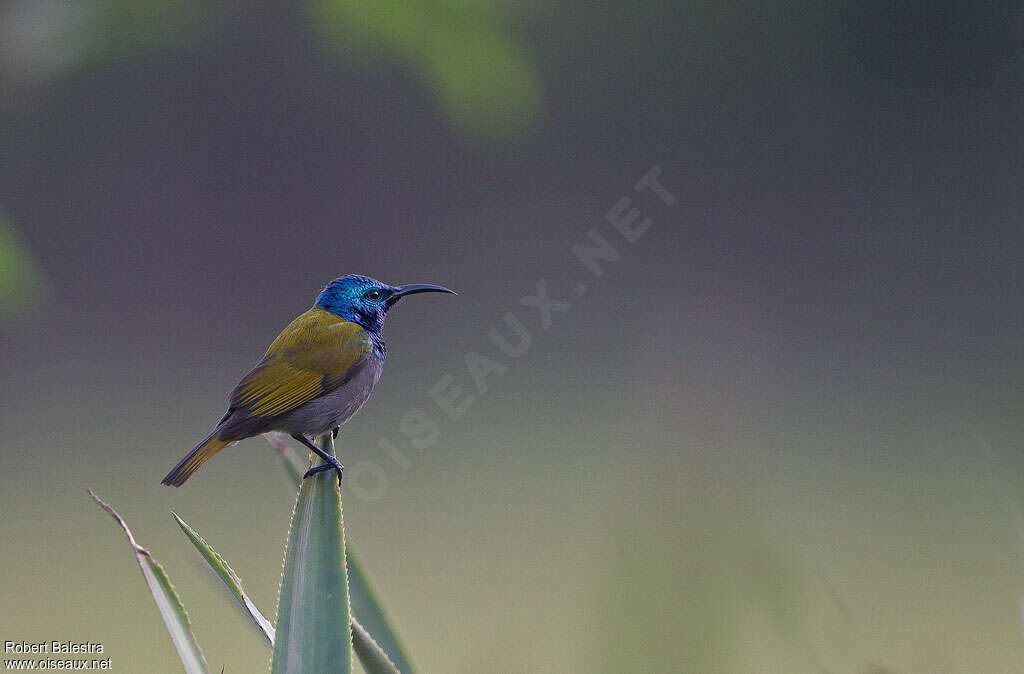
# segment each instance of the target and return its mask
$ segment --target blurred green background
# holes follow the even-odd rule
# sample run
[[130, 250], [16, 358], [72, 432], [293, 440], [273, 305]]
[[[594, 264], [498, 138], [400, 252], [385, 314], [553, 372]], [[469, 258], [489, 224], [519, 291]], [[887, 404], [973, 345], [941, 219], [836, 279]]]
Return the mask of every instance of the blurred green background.
[[[369, 405], [346, 427], [339, 443], [347, 474], [346, 527], [421, 672], [1024, 672], [1024, 459], [1021, 106], [1024, 15], [1016, 3], [553, 3], [453, 0], [368, 3], [322, 0], [301, 3], [8, 0], [0, 5], [0, 352], [3, 382], [0, 466], [0, 639], [101, 641], [116, 671], [179, 672], [176, 656], [121, 536], [84, 493], [91, 487], [117, 508], [174, 579], [212, 667], [261, 672], [270, 658], [261, 640], [225, 598], [167, 513], [173, 507], [230, 561], [264, 611], [273, 612], [293, 489], [269, 446], [254, 438], [219, 455], [181, 491], [158, 487], [160, 478], [222, 414], [226, 392], [330, 277], [362, 272], [392, 283], [437, 282], [459, 290], [458, 299], [427, 298], [401, 305], [388, 320], [389, 366]], [[622, 255], [595, 279], [569, 251], [596, 227]], [[627, 194], [654, 224], [637, 243], [626, 244], [604, 217]], [[528, 354], [502, 357], [486, 335], [512, 311], [532, 333]], [[430, 400], [429, 389], [445, 374], [476, 397], [469, 411], [453, 422]], [[541, 280], [570, 307], [543, 329], [538, 311], [521, 303]], [[466, 352], [486, 354], [508, 367], [479, 395], [465, 366]], [[402, 434], [401, 417], [421, 409], [440, 430], [433, 445], [416, 447]], [[676, 200], [672, 208], [632, 185], [654, 165]], [[380, 447], [383, 439], [400, 448], [401, 462]]]

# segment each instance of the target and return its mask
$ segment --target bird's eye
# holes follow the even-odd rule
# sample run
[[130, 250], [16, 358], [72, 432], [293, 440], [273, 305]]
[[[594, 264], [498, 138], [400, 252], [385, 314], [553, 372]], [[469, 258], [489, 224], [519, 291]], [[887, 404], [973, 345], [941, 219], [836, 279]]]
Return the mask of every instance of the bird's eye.
[[383, 292], [378, 289], [373, 289], [366, 293], [367, 298], [373, 301], [379, 300], [383, 296]]

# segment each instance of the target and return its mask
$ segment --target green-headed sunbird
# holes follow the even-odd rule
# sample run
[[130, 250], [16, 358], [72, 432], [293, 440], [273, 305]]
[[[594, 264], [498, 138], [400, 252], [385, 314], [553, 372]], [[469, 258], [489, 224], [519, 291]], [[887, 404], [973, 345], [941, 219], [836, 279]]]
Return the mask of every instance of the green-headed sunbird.
[[306, 476], [333, 467], [341, 480], [343, 467], [337, 459], [314, 445], [307, 436], [317, 437], [336, 430], [355, 414], [366, 401], [381, 374], [387, 349], [381, 335], [385, 316], [398, 300], [408, 295], [426, 292], [456, 293], [442, 286], [423, 284], [391, 286], [365, 276], [348, 275], [330, 282], [319, 294], [313, 307], [293, 320], [271, 344], [262, 360], [245, 375], [230, 394], [228, 409], [211, 433], [190, 451], [162, 480], [162, 484], [180, 486], [213, 455], [234, 442], [271, 431], [285, 431], [327, 462], [307, 470]]

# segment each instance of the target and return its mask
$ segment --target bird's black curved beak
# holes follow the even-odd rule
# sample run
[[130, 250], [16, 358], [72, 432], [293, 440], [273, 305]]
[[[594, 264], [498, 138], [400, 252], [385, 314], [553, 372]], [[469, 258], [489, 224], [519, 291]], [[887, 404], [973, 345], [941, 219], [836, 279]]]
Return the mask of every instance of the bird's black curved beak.
[[427, 284], [407, 284], [396, 288], [388, 298], [386, 303], [389, 308], [391, 306], [404, 296], [414, 294], [428, 292], [437, 292], [453, 294], [457, 294], [456, 292], [442, 286]]

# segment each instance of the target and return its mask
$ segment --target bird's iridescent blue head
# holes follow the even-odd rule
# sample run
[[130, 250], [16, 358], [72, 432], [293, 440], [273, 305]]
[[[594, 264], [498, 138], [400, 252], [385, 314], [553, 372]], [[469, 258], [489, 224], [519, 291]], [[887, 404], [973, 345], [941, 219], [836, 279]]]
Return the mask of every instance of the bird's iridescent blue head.
[[377, 333], [382, 329], [385, 315], [398, 300], [407, 295], [425, 292], [439, 292], [455, 294], [452, 290], [439, 286], [426, 284], [411, 284], [400, 286], [391, 286], [365, 276], [357, 275], [348, 275], [331, 281], [321, 292], [317, 298], [315, 306], [350, 321], [357, 323], [370, 332]]

